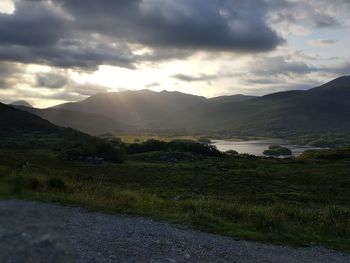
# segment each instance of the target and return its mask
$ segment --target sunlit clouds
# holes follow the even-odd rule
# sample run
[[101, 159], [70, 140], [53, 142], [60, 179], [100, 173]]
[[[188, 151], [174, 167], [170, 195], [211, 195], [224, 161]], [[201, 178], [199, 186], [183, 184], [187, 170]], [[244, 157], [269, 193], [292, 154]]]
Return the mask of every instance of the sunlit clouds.
[[350, 19], [347, 11], [350, 7], [349, 1], [343, 0], [327, 1], [277, 0], [229, 1], [190, 0], [172, 1], [131, 0], [127, 1], [59, 0], [55, 1], [1, 0], [0, 5], [0, 97], [3, 102], [26, 100], [38, 107], [46, 107], [65, 102], [80, 100], [99, 92], [142, 89], [178, 91], [210, 97], [229, 94], [263, 95], [268, 93], [292, 89], [308, 89], [338, 76], [350, 74], [350, 56], [347, 51], [350, 40]]

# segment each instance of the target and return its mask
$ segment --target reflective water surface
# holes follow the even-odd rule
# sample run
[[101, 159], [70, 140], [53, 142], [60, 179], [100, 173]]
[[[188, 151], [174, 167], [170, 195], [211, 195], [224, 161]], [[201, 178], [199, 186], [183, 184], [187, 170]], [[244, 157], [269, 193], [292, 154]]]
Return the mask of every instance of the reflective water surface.
[[217, 140], [212, 140], [212, 144], [214, 145], [221, 151], [235, 150], [239, 153], [243, 153], [250, 154], [258, 156], [263, 156], [264, 150], [267, 150], [270, 145], [280, 145], [289, 148], [292, 152], [293, 156], [297, 156], [301, 154], [305, 151], [315, 149], [319, 149], [321, 148], [306, 146], [289, 144], [289, 143], [283, 140], [279, 139], [270, 139], [266, 140], [261, 140], [239, 141]]

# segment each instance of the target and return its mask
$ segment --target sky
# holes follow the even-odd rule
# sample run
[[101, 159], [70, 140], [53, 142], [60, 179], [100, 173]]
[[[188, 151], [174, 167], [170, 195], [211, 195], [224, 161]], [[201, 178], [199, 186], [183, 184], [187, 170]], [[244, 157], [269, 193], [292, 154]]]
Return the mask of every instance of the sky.
[[350, 0], [175, 0], [0, 0], [0, 101], [7, 103], [18, 100], [25, 100], [37, 107], [47, 107], [70, 101], [78, 101], [100, 92], [148, 89], [156, 91], [177, 91], [209, 97], [238, 94], [260, 95], [294, 89], [307, 89], [318, 86], [337, 77], [350, 74]]

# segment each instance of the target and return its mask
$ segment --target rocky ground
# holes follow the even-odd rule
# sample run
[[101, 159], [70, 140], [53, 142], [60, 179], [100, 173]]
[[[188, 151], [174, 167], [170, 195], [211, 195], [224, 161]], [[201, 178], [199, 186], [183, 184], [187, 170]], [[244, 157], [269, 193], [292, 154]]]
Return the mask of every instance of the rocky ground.
[[36, 202], [9, 200], [11, 201], [0, 201], [0, 263], [19, 262], [138, 262], [170, 263], [181, 262], [231, 262], [281, 262], [285, 263], [298, 262], [314, 262], [321, 263], [326, 262], [333, 263], [350, 262], [350, 255], [318, 247], [306, 248], [295, 248], [244, 241], [236, 241], [230, 238], [195, 231], [184, 227], [157, 222], [150, 219], [138, 217], [128, 217], [89, 212], [84, 209]]

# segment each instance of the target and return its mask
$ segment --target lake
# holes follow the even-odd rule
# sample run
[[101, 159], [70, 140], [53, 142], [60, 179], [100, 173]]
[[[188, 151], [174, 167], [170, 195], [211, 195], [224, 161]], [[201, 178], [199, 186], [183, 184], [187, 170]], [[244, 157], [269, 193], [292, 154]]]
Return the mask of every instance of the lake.
[[250, 154], [258, 156], [264, 156], [263, 152], [268, 149], [269, 145], [280, 145], [289, 148], [292, 152], [293, 156], [298, 156], [307, 150], [313, 150], [322, 149], [315, 147], [298, 145], [290, 144], [287, 141], [279, 139], [269, 139], [265, 140], [258, 140], [240, 141], [218, 140], [212, 140], [212, 145], [216, 146], [218, 150], [223, 151], [234, 150], [241, 154]]

